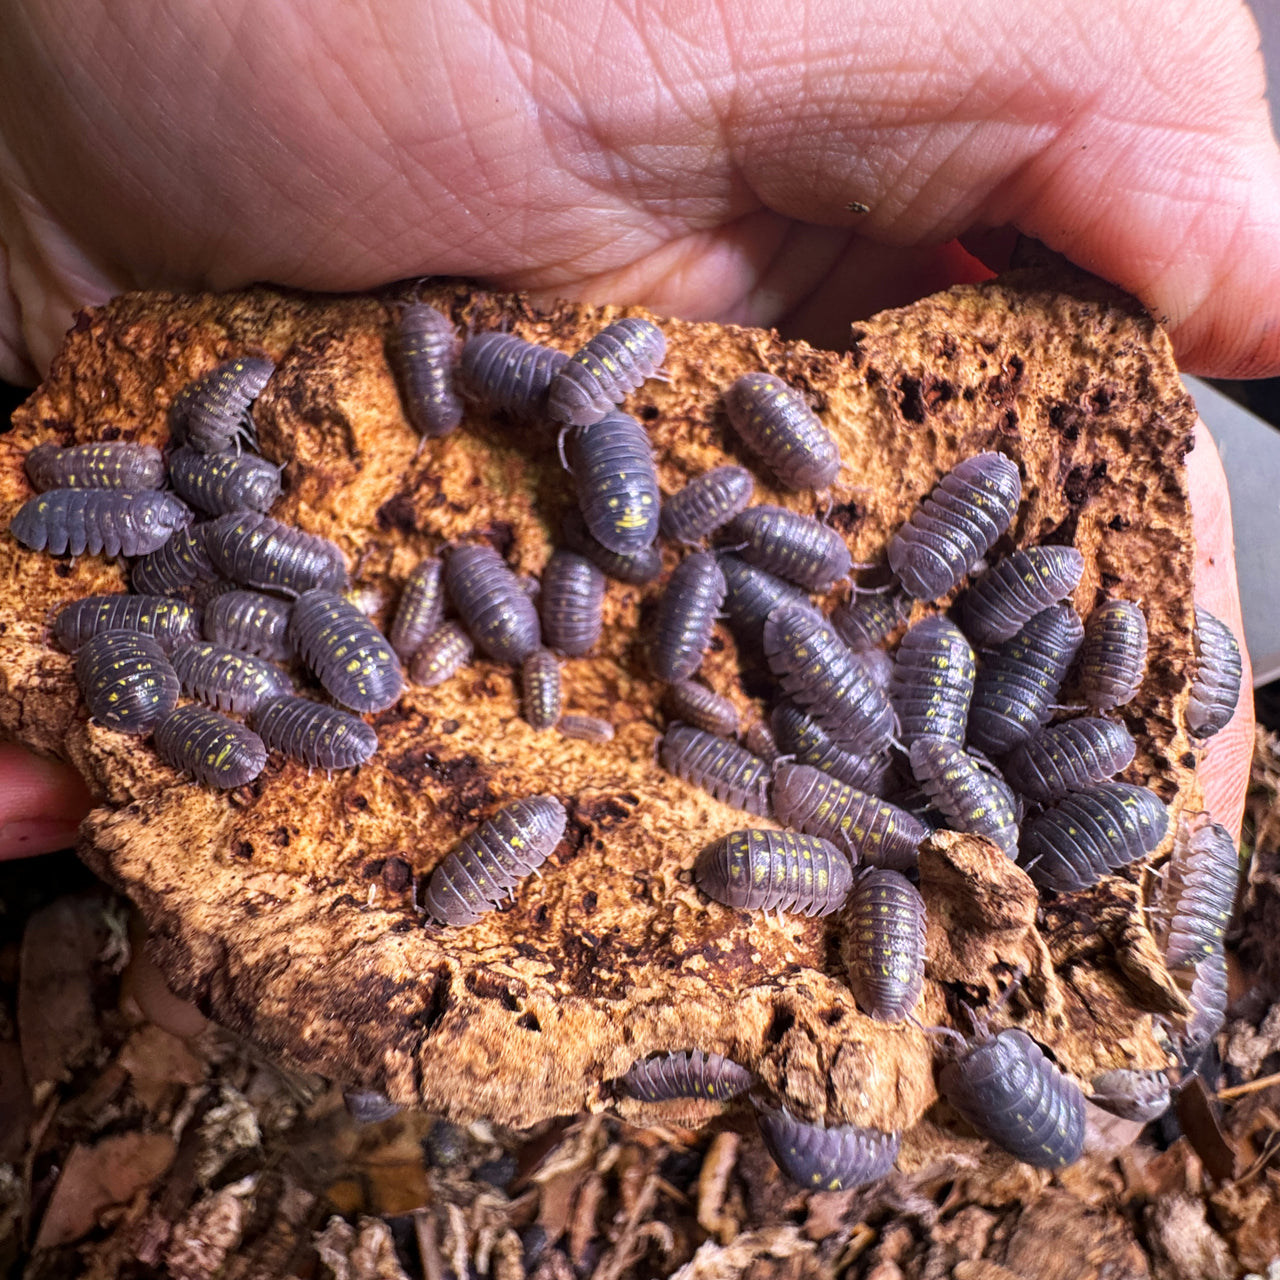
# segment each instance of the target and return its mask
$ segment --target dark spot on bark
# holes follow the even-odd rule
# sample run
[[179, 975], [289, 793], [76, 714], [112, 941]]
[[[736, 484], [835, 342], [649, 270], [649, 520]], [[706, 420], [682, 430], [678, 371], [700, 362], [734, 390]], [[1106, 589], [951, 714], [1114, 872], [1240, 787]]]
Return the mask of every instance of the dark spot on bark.
[[108, 441], [115, 441], [120, 439], [121, 433], [119, 427], [112, 425], [102, 427], [98, 433], [98, 439]]
[[454, 1003], [451, 992], [451, 976], [447, 968], [441, 967], [420, 979], [419, 987], [424, 993], [423, 1005], [419, 1013], [410, 1019], [411, 1024], [421, 1029], [424, 1037], [431, 1035]]
[[361, 868], [360, 873], [362, 878], [367, 879], [373, 879], [381, 876], [385, 866], [386, 859], [373, 859], [365, 862]]
[[355, 897], [348, 893], [344, 893], [331, 903], [329, 909], [330, 913], [346, 908], [356, 908], [361, 905]]
[[76, 333], [82, 333], [92, 329], [92, 321], [88, 310], [82, 310], [76, 312], [73, 328]]
[[54, 570], [57, 575], [62, 578], [69, 578], [73, 572], [73, 568], [71, 564], [66, 562], [59, 562], [54, 566]]
[[1186, 751], [1180, 756], [1179, 761], [1183, 768], [1190, 769], [1194, 769], [1198, 763], [1195, 754], [1190, 751]]
[[402, 490], [391, 497], [377, 511], [376, 518], [379, 529], [384, 532], [395, 530], [402, 533], [416, 533], [416, 526], [414, 496], [407, 491]]
[[899, 377], [896, 384], [898, 409], [904, 420], [915, 423], [923, 423], [926, 412], [926, 406], [923, 398], [921, 379], [905, 374]]
[[505, 558], [508, 557], [515, 541], [515, 534], [514, 527], [509, 521], [492, 521], [483, 531], [483, 535], [491, 544], [497, 552]]
[[415, 925], [413, 921], [407, 919], [403, 919], [394, 923], [390, 928], [390, 932], [397, 934], [402, 934], [410, 931], [414, 929]]
[[1108, 523], [1108, 527], [1115, 532], [1122, 532], [1126, 530], [1130, 527], [1130, 521], [1122, 515], [1116, 514]]
[[527, 994], [527, 988], [513, 979], [502, 978], [483, 970], [468, 972], [464, 980], [466, 988], [479, 999], [499, 1001], [508, 1011], [517, 1012], [520, 1008], [520, 1002]]
[[1108, 411], [1123, 398], [1120, 389], [1112, 384], [1104, 383], [1093, 388], [1089, 393], [1088, 402], [1093, 412], [1098, 413], [1104, 413]]
[[532, 1032], [540, 1032], [540, 1024], [536, 1015], [531, 1012], [526, 1012], [519, 1017], [516, 1021], [517, 1027]]
[[598, 894], [593, 890], [589, 890], [583, 895], [582, 904], [582, 908], [585, 914], [590, 915], [596, 911], [598, 902]]
[[273, 835], [273, 841], [278, 847], [285, 848], [289, 847], [291, 839], [291, 833], [287, 827], [281, 826], [276, 829]]
[[233, 843], [233, 856], [247, 860], [252, 859], [254, 852], [254, 847], [251, 841], [240, 840]]
[[1119, 576], [1110, 572], [1103, 571], [1100, 576], [1101, 584], [1109, 593], [1120, 585], [1121, 580]]
[[1049, 412], [1050, 426], [1069, 442], [1075, 441], [1079, 436], [1083, 414], [1076, 405], [1060, 401], [1051, 406]]
[[352, 807], [362, 812], [368, 810], [368, 801], [366, 797], [360, 794], [357, 794], [346, 797], [346, 803]]
[[408, 890], [413, 876], [411, 865], [404, 859], [394, 855], [387, 858], [380, 872], [384, 886], [389, 892], [398, 893]]
[[851, 533], [862, 518], [862, 513], [855, 502], [851, 501], [833, 507], [828, 518], [828, 523], [842, 535], [846, 536]]
[[655, 421], [659, 415], [659, 411], [655, 405], [645, 405], [641, 411], [640, 417], [643, 421], [650, 422]]
[[1107, 476], [1107, 466], [1104, 460], [1095, 463], [1087, 470], [1082, 466], [1073, 467], [1066, 477], [1063, 486], [1064, 494], [1073, 507], [1081, 507], [1090, 498], [1100, 491]]
[[460, 726], [460, 722], [454, 719], [447, 719], [440, 725], [440, 731], [442, 734], [449, 735], [456, 733]]
[[779, 1044], [787, 1033], [795, 1024], [795, 1016], [792, 1010], [783, 1005], [777, 1005], [774, 1009], [770, 1022], [765, 1032], [765, 1042], [771, 1044]]
[[821, 1017], [824, 1023], [829, 1026], [836, 1026], [844, 1019], [844, 1010], [838, 1006], [834, 1006], [822, 1012]]
[[533, 911], [533, 919], [536, 924], [541, 927], [546, 925], [549, 919], [549, 907], [545, 904], [541, 904]]
[[1001, 434], [1008, 435], [1014, 435], [1018, 434], [1019, 418], [1016, 409], [1009, 409], [1004, 414], [998, 427]]

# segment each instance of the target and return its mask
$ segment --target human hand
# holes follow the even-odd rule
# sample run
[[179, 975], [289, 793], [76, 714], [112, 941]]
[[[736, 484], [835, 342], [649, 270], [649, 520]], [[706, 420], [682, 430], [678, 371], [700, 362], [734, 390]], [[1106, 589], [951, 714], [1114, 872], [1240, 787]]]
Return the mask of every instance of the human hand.
[[[47, 366], [75, 309], [133, 287], [228, 288], [260, 280], [317, 289], [360, 289], [419, 274], [458, 274], [553, 296], [642, 303], [672, 315], [779, 327], [789, 335], [842, 346], [850, 321], [973, 275], [976, 265], [951, 242], [990, 246], [990, 230], [1012, 226], [1137, 294], [1168, 326], [1184, 368], [1226, 377], [1280, 371], [1280, 157], [1270, 131], [1252, 18], [1235, 0], [1197, 0], [1175, 13], [1157, 1], [940, 6], [917, 0], [794, 3], [693, 0], [679, 7], [549, 1], [507, 5], [292, 3], [176, 5], [158, 21], [153, 7], [108, 0], [28, 0], [15, 6], [0, 53], [0, 263], [9, 286], [0, 296], [0, 373], [16, 379]], [[1197, 597], [1240, 632], [1223, 483], [1207, 442], [1192, 455], [1193, 505], [1201, 557]], [[1239, 712], [1208, 753], [1204, 773], [1217, 819], [1238, 826], [1251, 743], [1248, 685]], [[46, 799], [23, 817], [79, 817], [85, 795], [10, 749], [1, 760], [0, 829], [11, 819], [7, 798], [39, 783]]]

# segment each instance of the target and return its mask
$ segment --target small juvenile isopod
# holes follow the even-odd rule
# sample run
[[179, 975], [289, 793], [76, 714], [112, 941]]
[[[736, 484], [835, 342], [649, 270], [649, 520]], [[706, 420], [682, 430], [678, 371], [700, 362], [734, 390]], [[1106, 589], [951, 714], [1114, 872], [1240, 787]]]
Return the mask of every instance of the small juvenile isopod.
[[592, 427], [577, 427], [569, 431], [566, 447], [583, 518], [592, 536], [610, 551], [633, 555], [650, 546], [656, 539], [660, 516], [660, 490], [649, 437], [640, 423], [625, 413], [613, 410]]
[[1094, 1077], [1089, 1101], [1124, 1119], [1146, 1123], [1161, 1117], [1168, 1109], [1171, 1101], [1168, 1077], [1164, 1071], [1121, 1068], [1104, 1072]]
[[403, 1110], [401, 1105], [393, 1102], [384, 1094], [376, 1090], [355, 1089], [343, 1091], [343, 1101], [348, 1113], [356, 1124], [363, 1125], [378, 1123], [389, 1119]]
[[501, 556], [489, 545], [469, 544], [448, 547], [445, 559], [445, 575], [447, 590], [465, 626], [482, 652], [495, 661], [517, 666], [541, 644], [541, 630], [537, 609]]
[[785, 699], [775, 707], [771, 716], [771, 725], [781, 750], [794, 756], [797, 763], [811, 766], [858, 790], [877, 796], [882, 795], [890, 762], [886, 755], [866, 756], [840, 748], [815, 720]]
[[912, 609], [912, 599], [899, 591], [887, 592], [859, 592], [833, 610], [830, 621], [837, 633], [853, 652], [860, 653], [876, 649], [892, 632], [907, 622]]
[[826, 840], [790, 831], [745, 829], [732, 832], [703, 849], [695, 862], [694, 881], [710, 898], [736, 909], [794, 912], [808, 916], [826, 916], [842, 907], [852, 884], [852, 867], [846, 855]]
[[662, 768], [706, 791], [722, 802], [761, 816], [770, 816], [768, 795], [769, 767], [765, 762], [736, 744], [688, 725], [676, 723], [669, 726], [661, 741], [659, 758]]
[[649, 650], [649, 667], [658, 678], [670, 682], [688, 679], [697, 671], [711, 642], [715, 621], [724, 602], [726, 593], [725, 578], [714, 556], [707, 552], [698, 552], [688, 556], [676, 566], [658, 603]]
[[239, 357], [220, 364], [207, 374], [186, 385], [174, 400], [169, 412], [170, 432], [176, 443], [189, 445], [202, 452], [211, 454], [238, 451], [242, 441], [256, 448], [257, 432], [249, 407], [261, 393], [274, 371], [274, 362], [267, 358]]
[[1080, 682], [1085, 702], [1095, 711], [1108, 710], [1128, 703], [1137, 692], [1145, 673], [1148, 642], [1147, 624], [1141, 608], [1132, 601], [1113, 599], [1095, 608], [1084, 624], [1084, 640], [1080, 650]]
[[442, 562], [436, 557], [428, 556], [418, 563], [410, 574], [403, 588], [394, 618], [387, 634], [388, 641], [402, 660], [408, 661], [443, 619], [444, 599], [442, 578], [443, 570]]
[[743, 375], [725, 392], [725, 405], [732, 426], [751, 451], [758, 455], [781, 483], [793, 490], [828, 488], [841, 470], [838, 445], [800, 393], [773, 374], [758, 372]]
[[65, 650], [74, 653], [88, 640], [99, 633], [112, 630], [128, 630], [144, 633], [156, 639], [164, 651], [171, 653], [177, 645], [199, 640], [199, 614], [190, 604], [161, 596], [120, 594], [84, 597], [69, 604], [59, 611], [53, 626], [55, 637]]
[[536, 731], [552, 728], [560, 717], [562, 701], [560, 665], [554, 654], [541, 647], [525, 658], [521, 666], [521, 704], [523, 717]]
[[690, 1098], [714, 1102], [728, 1101], [750, 1088], [755, 1077], [745, 1068], [718, 1053], [705, 1054], [700, 1050], [669, 1053], [638, 1062], [620, 1079], [620, 1085], [628, 1096], [648, 1102], [657, 1102], [677, 1098]]
[[425, 892], [424, 905], [429, 915], [441, 924], [457, 926], [473, 924], [508, 896], [525, 876], [537, 869], [557, 846], [566, 828], [567, 814], [562, 804], [552, 796], [538, 795], [506, 805], [461, 841], [459, 848], [448, 855], [433, 871]]
[[34, 488], [39, 492], [57, 488], [93, 488], [135, 491], [160, 489], [165, 479], [165, 469], [161, 453], [153, 446], [121, 441], [100, 441], [63, 448], [51, 443], [43, 443], [32, 448], [26, 455], [25, 468]]
[[1183, 1039], [1187, 1047], [1194, 1052], [1204, 1048], [1224, 1026], [1229, 997], [1228, 978], [1225, 952], [1220, 946], [1203, 958], [1195, 967], [1187, 996], [1193, 1010], [1185, 1025]]
[[275, 591], [294, 596], [315, 588], [340, 591], [347, 583], [346, 562], [339, 547], [328, 539], [310, 534], [256, 512], [225, 514], [206, 525], [206, 546], [210, 561], [222, 575], [245, 586]]
[[398, 659], [385, 638], [360, 610], [342, 596], [320, 588], [302, 594], [295, 603], [289, 625], [290, 639], [296, 651], [337, 703], [356, 712], [378, 712], [390, 706], [399, 698], [403, 688], [403, 676]]
[[776, 1164], [793, 1181], [809, 1191], [846, 1191], [880, 1179], [892, 1171], [900, 1145], [900, 1135], [852, 1125], [826, 1127], [801, 1121], [784, 1108], [776, 1110], [757, 1107], [757, 1119], [762, 1137]]
[[158, 549], [134, 560], [130, 567], [130, 582], [134, 591], [157, 595], [174, 595], [197, 583], [217, 580], [218, 575], [209, 559], [205, 546], [205, 524], [196, 524], [178, 530]]
[[211, 516], [248, 510], [266, 513], [281, 494], [280, 468], [254, 453], [235, 455], [207, 454], [183, 445], [174, 450], [169, 459], [168, 472], [173, 489], [191, 506]]
[[1002, 780], [985, 771], [959, 744], [942, 738], [921, 737], [912, 742], [909, 753], [912, 773], [935, 805], [959, 831], [985, 835], [1012, 857], [1018, 842], [1018, 830], [1012, 794]]
[[142, 556], [159, 549], [172, 535], [192, 522], [192, 510], [171, 494], [152, 490], [136, 492], [102, 489], [61, 489], [49, 490], [28, 500], [12, 519], [10, 529], [16, 539], [27, 548], [57, 556], [69, 551], [74, 556], [104, 552], [108, 556]]
[[963, 743], [976, 674], [975, 655], [968, 641], [958, 627], [940, 615], [925, 619], [908, 630], [902, 640], [895, 659], [889, 689], [890, 697], [898, 718], [902, 743], [909, 744], [917, 737], [932, 735]]
[[250, 729], [207, 707], [188, 705], [177, 708], [155, 726], [154, 744], [158, 755], [166, 763], [205, 785], [221, 789], [230, 789], [250, 783], [260, 774], [266, 763], [267, 749], [260, 737]]
[[256, 592], [236, 589], [220, 594], [206, 604], [203, 621], [204, 638], [275, 661], [287, 660], [293, 656], [293, 648], [287, 632], [293, 606], [290, 602]]
[[410, 661], [409, 678], [413, 683], [426, 687], [433, 687], [449, 679], [472, 660], [475, 652], [474, 641], [462, 625], [454, 621], [444, 621], [419, 647]]
[[1171, 969], [1195, 964], [1224, 946], [1226, 933], [1233, 914], [1240, 875], [1240, 860], [1235, 841], [1224, 827], [1217, 823], [1207, 823], [1189, 833], [1179, 831], [1170, 868], [1172, 874], [1171, 885], [1176, 895], [1164, 943], [1164, 962]]
[[453, 386], [454, 371], [458, 361], [458, 338], [452, 321], [438, 310], [424, 303], [412, 303], [402, 310], [389, 344], [408, 418], [413, 427], [424, 439], [444, 436], [455, 430], [463, 420], [463, 405]]
[[640, 318], [625, 318], [608, 325], [592, 338], [559, 369], [549, 388], [547, 403], [550, 416], [556, 421], [579, 426], [598, 423], [632, 391], [638, 387], [659, 368], [666, 354], [666, 339], [656, 324]]
[[1095, 718], [1083, 717], [1047, 727], [1015, 748], [1004, 763], [1002, 770], [1006, 780], [1018, 793], [1037, 803], [1048, 804], [1074, 791], [1083, 790], [1114, 777], [1129, 765], [1136, 754], [1136, 743], [1126, 726], [1121, 722]]
[[557, 549], [550, 557], [543, 571], [539, 604], [544, 644], [568, 656], [581, 656], [590, 652], [600, 640], [603, 624], [603, 607], [607, 583], [603, 571], [586, 557], [572, 551]]
[[660, 518], [660, 532], [666, 539], [687, 544], [696, 543], [728, 522], [748, 505], [753, 494], [754, 482], [746, 468], [726, 464], [699, 475], [662, 503]]
[[1209, 738], [1225, 727], [1234, 713], [1239, 697], [1243, 671], [1239, 645], [1229, 626], [1203, 608], [1195, 606], [1195, 645], [1197, 662], [1186, 713], [1188, 732], [1195, 738], [1202, 740]]
[[567, 548], [589, 559], [610, 578], [631, 585], [643, 585], [657, 578], [662, 572], [661, 554], [654, 544], [633, 553], [620, 553], [609, 550], [592, 536], [580, 511], [575, 508], [565, 513], [560, 533]]
[[294, 692], [293, 682], [283, 669], [264, 659], [217, 643], [199, 641], [177, 647], [171, 660], [185, 693], [212, 707], [238, 714], [249, 713], [263, 700]]
[[782, 605], [770, 614], [764, 624], [763, 649], [769, 665], [785, 691], [821, 725], [840, 746], [871, 756], [886, 748], [894, 733], [894, 713], [886, 695], [871, 679], [862, 663], [842, 642], [824, 618], [809, 606]]
[[732, 554], [721, 553], [718, 561], [725, 578], [727, 590], [724, 605], [726, 621], [740, 643], [756, 652], [760, 650], [764, 625], [770, 613], [784, 603], [808, 608], [816, 617], [818, 613], [803, 590]]
[[1044, 1168], [1060, 1168], [1073, 1163], [1082, 1154], [1085, 1131], [1085, 1099], [1080, 1087], [1047, 1059], [1039, 1046], [1023, 1031], [1013, 1028], [982, 1038], [939, 1072], [939, 1090], [974, 1130], [1025, 1163]]
[[739, 726], [739, 714], [733, 702], [694, 680], [682, 680], [671, 685], [667, 691], [666, 700], [673, 718], [718, 737], [728, 738], [736, 734]]
[[975, 681], [968, 719], [968, 742], [990, 756], [1001, 756], [1034, 735], [1050, 719], [1063, 679], [1080, 649], [1085, 630], [1072, 605], [1062, 603], [1040, 612], [1027, 622], [1019, 633], [987, 655]]
[[336, 769], [353, 767], [363, 763], [375, 753], [378, 744], [375, 730], [359, 718], [332, 706], [301, 697], [285, 695], [261, 702], [251, 716], [251, 725], [269, 749], [276, 750], [312, 768]]
[[773, 777], [773, 805], [775, 818], [786, 826], [829, 840], [858, 861], [897, 871], [916, 868], [919, 845], [929, 833], [925, 825], [905, 810], [837, 780], [808, 765], [786, 763], [778, 766]]
[[1146, 787], [1110, 782], [1072, 794], [1028, 821], [1019, 843], [1021, 865], [1037, 885], [1064, 893], [1089, 888], [1103, 877], [1155, 850], [1168, 830], [1168, 810], [1158, 796]]
[[756, 720], [746, 729], [743, 739], [743, 743], [747, 750], [771, 766], [775, 765], [781, 754], [769, 724], [762, 720]]
[[140, 735], [147, 733], [176, 706], [179, 693], [178, 679], [160, 644], [152, 637], [138, 632], [117, 630], [99, 633], [79, 648], [75, 666], [75, 676], [92, 716], [110, 729]]
[[980, 646], [991, 646], [1013, 637], [1032, 617], [1069, 596], [1079, 583], [1084, 567], [1083, 555], [1071, 546], [1033, 546], [1012, 553], [983, 575], [966, 591], [959, 603], [961, 626], [970, 640]]
[[545, 407], [547, 392], [554, 377], [570, 358], [560, 350], [528, 342], [514, 335], [497, 331], [489, 331], [469, 337], [464, 343], [461, 358], [461, 368], [464, 381], [487, 407], [526, 421], [533, 418]]
[[574, 713], [569, 713], [560, 716], [555, 728], [563, 737], [600, 744], [611, 741], [615, 735], [614, 726], [608, 721], [598, 717]]
[[735, 552], [749, 563], [810, 591], [825, 592], [851, 571], [851, 557], [848, 547], [836, 531], [812, 517], [781, 507], [764, 504], [746, 508], [724, 530], [724, 536], [735, 544]]
[[925, 903], [919, 892], [897, 871], [873, 866], [857, 872], [842, 915], [841, 952], [849, 985], [860, 1008], [875, 1020], [890, 1022], [903, 1020], [914, 1010], [923, 989], [925, 953]]
[[1016, 464], [998, 452], [985, 452], [964, 460], [949, 472], [891, 539], [888, 548], [889, 565], [909, 595], [917, 599], [933, 600], [952, 590], [1008, 527], [1021, 499], [1021, 482]]

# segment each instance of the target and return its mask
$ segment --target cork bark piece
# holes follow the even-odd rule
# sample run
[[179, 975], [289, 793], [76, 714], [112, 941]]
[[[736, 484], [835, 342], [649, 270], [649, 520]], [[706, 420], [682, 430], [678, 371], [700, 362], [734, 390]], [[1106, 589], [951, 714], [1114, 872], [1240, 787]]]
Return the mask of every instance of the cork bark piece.
[[[649, 1054], [692, 1047], [725, 1054], [756, 1072], [776, 1097], [811, 1119], [892, 1129], [910, 1126], [934, 1100], [929, 1039], [911, 1025], [881, 1026], [860, 1015], [841, 974], [830, 921], [753, 916], [709, 902], [693, 885], [690, 868], [704, 844], [753, 820], [663, 772], [653, 763], [663, 688], [649, 676], [642, 644], [659, 586], [609, 585], [603, 638], [594, 655], [564, 662], [568, 709], [610, 719], [618, 733], [607, 745], [536, 733], [520, 719], [514, 672], [482, 661], [434, 690], [409, 686], [397, 705], [372, 718], [382, 745], [369, 765], [329, 776], [274, 757], [258, 781], [230, 795], [208, 793], [161, 765], [150, 745], [90, 724], [48, 623], [64, 602], [125, 585], [121, 565], [30, 554], [8, 536], [0, 539], [0, 728], [39, 751], [72, 761], [99, 802], [82, 829], [81, 856], [138, 903], [152, 931], [154, 955], [175, 990], [290, 1064], [465, 1119], [483, 1115], [513, 1126], [616, 1101], [607, 1083]], [[1184, 466], [1194, 420], [1163, 334], [1135, 303], [1084, 275], [1036, 269], [939, 295], [857, 325], [847, 357], [784, 342], [767, 332], [663, 320], [670, 382], [649, 381], [625, 405], [651, 431], [664, 493], [726, 461], [752, 466], [759, 500], [830, 515], [857, 559], [883, 563], [886, 540], [948, 468], [979, 449], [1002, 449], [1024, 472], [1024, 502], [996, 553], [1045, 539], [1077, 545], [1087, 565], [1074, 602], [1083, 614], [1108, 592], [1143, 602], [1151, 633], [1150, 675], [1125, 717], [1140, 743], [1128, 780], [1148, 782], [1177, 808], [1201, 801], [1182, 721], [1191, 661], [1193, 547]], [[316, 298], [261, 289], [224, 296], [129, 295], [81, 316], [46, 381], [0, 440], [0, 513], [6, 522], [30, 494], [21, 459], [35, 443], [117, 438], [164, 443], [166, 408], [183, 385], [233, 354], [268, 353], [279, 366], [254, 409], [265, 457], [285, 465], [285, 494], [271, 514], [338, 541], [384, 628], [411, 567], [452, 538], [488, 540], [519, 573], [539, 573], [573, 494], [549, 423], [517, 426], [470, 405], [461, 431], [420, 446], [401, 409], [386, 350], [396, 297]], [[922, 886], [932, 919], [923, 1022], [957, 1021], [957, 998], [991, 993], [1016, 965], [1027, 969], [1026, 990], [1006, 1006], [1074, 1073], [1161, 1061], [1149, 1017], [1174, 1003], [1144, 938], [1131, 886], [1118, 879], [1039, 918], [1027, 879], [980, 840], [943, 834], [922, 861]], [[479, 821], [512, 798], [555, 794], [570, 812], [565, 839], [508, 908], [464, 929], [441, 929], [414, 912], [414, 887]], [[829, 495], [779, 491], [731, 433], [720, 394], [739, 374], [763, 368], [804, 390], [838, 440], [845, 465]], [[429, 284], [420, 293], [471, 332], [497, 327], [572, 351], [622, 311], [565, 305], [539, 312], [520, 298]], [[730, 634], [719, 626], [703, 674], [754, 720], [766, 712], [758, 683], [743, 685]], [[1108, 920], [1104, 942], [1081, 921]]]

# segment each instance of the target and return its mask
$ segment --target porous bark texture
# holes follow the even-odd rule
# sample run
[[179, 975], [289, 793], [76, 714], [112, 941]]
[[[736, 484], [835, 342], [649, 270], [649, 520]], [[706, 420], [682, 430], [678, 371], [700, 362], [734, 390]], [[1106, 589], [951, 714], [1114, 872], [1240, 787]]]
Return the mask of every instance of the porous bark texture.
[[[463, 1120], [483, 1116], [512, 1127], [615, 1104], [631, 1120], [661, 1120], [663, 1108], [617, 1102], [608, 1082], [651, 1053], [696, 1047], [728, 1055], [757, 1073], [770, 1095], [812, 1120], [909, 1129], [934, 1101], [933, 1040], [910, 1023], [884, 1027], [859, 1014], [840, 969], [833, 921], [742, 913], [711, 902], [694, 887], [690, 868], [703, 845], [754, 820], [665, 773], [653, 761], [663, 687], [648, 674], [643, 647], [659, 588], [609, 584], [603, 639], [593, 655], [564, 663], [568, 707], [613, 721], [617, 736], [599, 745], [536, 732], [520, 719], [515, 672], [482, 660], [439, 688], [409, 687], [396, 705], [372, 719], [382, 745], [367, 766], [327, 776], [275, 756], [257, 782], [229, 795], [205, 791], [160, 763], [150, 745], [90, 723], [49, 621], [68, 600], [125, 587], [124, 567], [90, 556], [68, 561], [31, 553], [0, 537], [0, 728], [81, 770], [98, 804], [83, 826], [81, 857], [141, 907], [156, 960], [174, 989], [287, 1064]], [[1135, 302], [1084, 275], [1037, 268], [941, 294], [858, 325], [843, 357], [755, 330], [663, 320], [670, 382], [649, 381], [625, 405], [650, 429], [664, 493], [722, 462], [752, 466], [759, 500], [829, 515], [859, 561], [883, 562], [887, 539], [948, 468], [978, 450], [999, 449], [1020, 464], [1025, 492], [1014, 525], [992, 553], [1047, 540], [1079, 547], [1087, 565], [1074, 602], [1083, 615], [1108, 594], [1141, 601], [1152, 635], [1149, 677], [1123, 714], [1140, 746], [1126, 779], [1150, 784], [1177, 811], [1201, 803], [1183, 717], [1191, 668], [1193, 547], [1185, 470], [1194, 417], [1163, 333]], [[31, 493], [21, 462], [34, 443], [117, 438], [164, 443], [166, 409], [183, 385], [231, 355], [265, 351], [279, 366], [255, 408], [264, 456], [285, 465], [285, 494], [271, 514], [338, 541], [379, 624], [388, 625], [400, 584], [420, 558], [452, 540], [488, 540], [519, 573], [540, 573], [574, 494], [550, 424], [514, 425], [472, 404], [458, 433], [420, 445], [402, 410], [386, 349], [398, 297], [313, 297], [261, 289], [230, 295], [131, 294], [81, 316], [47, 379], [0, 441], [0, 513], [6, 522]], [[921, 856], [921, 885], [930, 917], [923, 1022], [969, 1027], [961, 1005], [985, 1005], [1018, 967], [1028, 976], [997, 1016], [1025, 1026], [1082, 1083], [1105, 1067], [1165, 1065], [1151, 1017], [1185, 1010], [1141, 920], [1136, 869], [1041, 912], [1028, 878], [983, 841], [943, 832]], [[415, 912], [413, 890], [477, 823], [513, 798], [555, 794], [570, 811], [566, 838], [508, 907], [467, 928], [439, 928]], [[840, 445], [844, 466], [829, 495], [784, 493], [739, 443], [724, 414], [722, 392], [739, 374], [763, 368], [804, 389]], [[623, 311], [567, 305], [541, 312], [517, 298], [442, 283], [419, 291], [467, 331], [499, 327], [571, 351]], [[768, 713], [759, 676], [745, 678], [730, 634], [720, 626], [703, 673], [752, 720]], [[931, 1159], [938, 1130], [929, 1124], [903, 1150], [904, 1169]]]

